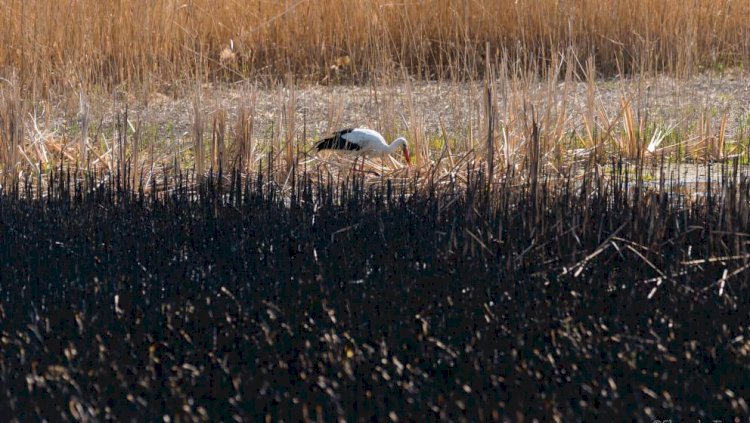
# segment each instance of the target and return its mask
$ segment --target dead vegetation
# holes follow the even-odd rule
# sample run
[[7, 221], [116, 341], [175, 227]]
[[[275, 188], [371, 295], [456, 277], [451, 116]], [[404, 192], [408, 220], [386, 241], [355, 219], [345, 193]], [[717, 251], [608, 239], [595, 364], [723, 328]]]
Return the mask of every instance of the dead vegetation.
[[594, 171], [585, 180], [559, 179], [541, 169], [536, 179], [512, 174], [489, 190], [482, 168], [453, 175], [460, 183], [434, 183], [427, 190], [411, 178], [366, 186], [359, 177], [335, 179], [315, 169], [288, 183], [291, 195], [280, 195], [280, 185], [269, 181], [265, 167], [247, 179], [235, 172], [208, 176], [195, 185], [191, 173], [174, 173], [147, 194], [142, 188], [155, 183], [116, 176], [101, 183], [99, 176], [63, 169], [47, 174], [44, 186], [34, 176], [19, 181], [0, 197], [0, 319], [0, 414], [8, 420], [73, 421], [382, 421], [386, 415], [393, 421], [591, 421], [610, 415], [634, 421], [652, 421], [675, 414], [703, 418], [749, 414], [747, 372], [750, 365], [750, 329], [746, 305], [750, 300], [750, 183], [747, 165], [727, 164], [698, 199], [687, 200], [678, 182], [648, 188], [642, 167], [632, 176], [622, 160], [612, 164], [610, 176]]
[[[750, 4], [745, 0], [452, 0], [118, 1], [0, 0], [0, 240], [0, 256], [7, 265], [0, 275], [0, 317], [10, 325], [1, 335], [0, 368], [0, 415], [84, 420], [324, 420], [356, 414], [397, 419], [494, 420], [528, 417], [552, 421], [591, 419], [614, 415], [652, 421], [665, 415], [715, 416], [748, 414], [743, 376], [750, 356], [747, 320], [741, 306], [748, 303], [748, 215], [750, 150]], [[346, 126], [362, 126], [409, 139], [414, 167], [393, 158], [366, 161], [367, 174], [353, 173], [346, 158], [309, 154], [313, 140]]]
[[596, 55], [597, 68], [607, 74], [662, 70], [683, 76], [705, 67], [747, 64], [750, 52], [750, 4], [742, 0], [700, 0], [688, 2], [677, 0], [581, 1], [521, 0], [438, 0], [393, 2], [388, 0], [306, 0], [270, 1], [193, 0], [185, 3], [172, 0], [124, 0], [112, 4], [91, 0], [68, 1], [4, 0], [0, 9], [0, 65], [16, 69], [33, 96], [43, 95], [50, 89], [145, 84], [172, 85], [181, 80], [237, 80], [263, 75], [282, 81], [288, 72], [312, 81], [362, 81], [404, 69], [414, 76], [433, 79], [478, 78], [487, 68], [487, 60], [496, 65], [504, 58], [525, 68], [541, 70], [556, 62], [558, 54], [569, 50], [580, 58]]
[[[128, 168], [156, 177], [156, 168], [191, 168], [202, 174], [219, 167], [238, 167], [249, 173], [270, 156], [276, 164], [275, 178], [283, 182], [302, 167], [322, 165], [335, 173], [347, 168], [328, 161], [311, 161], [307, 151], [312, 139], [344, 126], [370, 126], [392, 139], [401, 134], [409, 138], [418, 171], [438, 177], [458, 172], [457, 163], [486, 166], [494, 176], [507, 170], [539, 172], [538, 166], [562, 169], [566, 162], [590, 158], [601, 162], [615, 154], [634, 160], [662, 154], [680, 161], [707, 161], [747, 155], [746, 76], [742, 70], [749, 58], [750, 5], [741, 1], [658, 1], [652, 0], [563, 2], [440, 0], [395, 3], [382, 1], [209, 2], [205, 0], [187, 2], [126, 0], [110, 6], [86, 0], [65, 4], [7, 1], [0, 13], [0, 62], [7, 77], [0, 81], [2, 136], [0, 143], [0, 170], [4, 178], [47, 171], [61, 163], [110, 172]], [[685, 84], [700, 84], [707, 74], [721, 74], [719, 84], [729, 81], [739, 92], [720, 91], [720, 99], [704, 100], [716, 86], [694, 88], [692, 96], [679, 94]], [[380, 175], [395, 175], [405, 170], [391, 160], [370, 165]], [[663, 74], [684, 78], [710, 68], [710, 73], [664, 82]], [[58, 24], [60, 10], [65, 11], [66, 25]], [[653, 104], [667, 97], [677, 105]]]
[[295, 173], [318, 166], [334, 174], [350, 171], [349, 161], [331, 154], [310, 155], [311, 142], [329, 132], [345, 126], [365, 126], [381, 131], [389, 140], [406, 135], [413, 151], [414, 165], [410, 170], [395, 159], [368, 161], [371, 174], [397, 178], [414, 171], [433, 180], [449, 180], [467, 167], [486, 167], [498, 178], [510, 169], [516, 172], [539, 171], [539, 166], [561, 172], [572, 163], [588, 160], [607, 164], [614, 155], [634, 161], [664, 157], [672, 162], [704, 163], [738, 157], [745, 161], [750, 140], [747, 99], [750, 90], [745, 75], [699, 76], [686, 80], [648, 76], [615, 79], [597, 78], [593, 60], [577, 72], [564, 65], [570, 57], [538, 76], [507, 66], [496, 69], [494, 79], [475, 82], [417, 82], [407, 79], [364, 86], [301, 86], [292, 82], [266, 86], [248, 83], [231, 87], [194, 85], [176, 99], [163, 95], [126, 98], [120, 101], [81, 92], [76, 93], [71, 112], [65, 118], [65, 97], [35, 104], [20, 98], [18, 84], [2, 83], [3, 153], [0, 166], [6, 178], [31, 173], [45, 173], [62, 163], [109, 173], [131, 167], [133, 177], [142, 174], [158, 178], [161, 170], [195, 169], [201, 175], [220, 167], [253, 173], [262, 162], [275, 162], [274, 178], [282, 184]]

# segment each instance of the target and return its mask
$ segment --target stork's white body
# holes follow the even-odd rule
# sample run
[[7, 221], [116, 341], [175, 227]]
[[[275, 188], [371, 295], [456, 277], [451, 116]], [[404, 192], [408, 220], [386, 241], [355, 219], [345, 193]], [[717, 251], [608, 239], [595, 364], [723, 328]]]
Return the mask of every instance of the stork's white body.
[[333, 136], [322, 140], [317, 143], [315, 147], [318, 151], [325, 149], [329, 149], [348, 152], [359, 157], [374, 157], [378, 156], [383, 157], [392, 153], [401, 148], [407, 163], [411, 163], [406, 140], [400, 136], [389, 145], [383, 136], [378, 132], [370, 129], [362, 128], [351, 128], [336, 132]]
[[370, 129], [362, 128], [357, 128], [350, 132], [341, 136], [347, 141], [357, 145], [360, 147], [359, 153], [366, 157], [382, 156], [383, 155], [390, 154], [396, 150], [397, 146], [395, 142], [390, 145], [386, 142], [385, 138], [378, 132]]

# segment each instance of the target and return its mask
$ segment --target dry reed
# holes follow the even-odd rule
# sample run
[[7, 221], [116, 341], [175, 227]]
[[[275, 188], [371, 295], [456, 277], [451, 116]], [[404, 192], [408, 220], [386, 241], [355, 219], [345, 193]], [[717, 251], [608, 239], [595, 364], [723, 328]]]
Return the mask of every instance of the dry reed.
[[155, 82], [170, 85], [182, 80], [223, 80], [265, 75], [281, 81], [288, 72], [317, 81], [361, 80], [405, 69], [415, 76], [436, 79], [475, 77], [483, 74], [487, 61], [499, 62], [504, 54], [510, 62], [529, 69], [544, 69], [556, 62], [560, 52], [571, 51], [578, 57], [596, 56], [597, 70], [608, 73], [661, 69], [682, 75], [705, 67], [750, 63], [750, 3], [743, 0], [700, 0], [685, 2], [678, 0], [581, 0], [577, 1], [527, 0], [438, 0], [393, 2], [386, 0], [308, 0], [268, 1], [192, 0], [184, 3], [171, 0], [123, 0], [118, 2], [41, 0], [4, 0], [0, 9], [0, 68], [16, 70], [33, 96], [45, 94], [52, 86], [67, 89], [97, 85], [112, 87], [125, 83]]

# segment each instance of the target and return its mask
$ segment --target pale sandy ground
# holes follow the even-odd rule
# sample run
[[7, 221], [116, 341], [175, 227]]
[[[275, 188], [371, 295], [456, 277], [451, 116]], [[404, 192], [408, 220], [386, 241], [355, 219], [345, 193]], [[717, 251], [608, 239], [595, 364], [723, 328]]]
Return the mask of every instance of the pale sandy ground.
[[[253, 91], [257, 100], [254, 111], [255, 139], [267, 139], [288, 127], [287, 110], [295, 110], [295, 137], [300, 139], [304, 130], [308, 140], [334, 129], [351, 126], [365, 126], [380, 130], [389, 135], [409, 133], [408, 128], [420, 130], [427, 136], [439, 135], [441, 121], [448, 133], [460, 139], [467, 136], [470, 129], [475, 136], [483, 130], [485, 93], [482, 83], [415, 82], [368, 86], [312, 86], [289, 88], [254, 88], [249, 83], [216, 88], [204, 86], [201, 90], [200, 108], [209, 126], [212, 112], [225, 109], [231, 126], [240, 103], [250, 104]], [[685, 80], [662, 77], [646, 79], [611, 80], [599, 79], [596, 85], [596, 108], [603, 107], [611, 119], [617, 115], [623, 99], [630, 99], [636, 114], [665, 127], [674, 126], [687, 132], [694, 130], [701, 115], [707, 112], [713, 117], [712, 125], [717, 127], [721, 116], [728, 115], [727, 134], [730, 140], [739, 133], [740, 126], [750, 124], [750, 75], [737, 73], [720, 76], [704, 74]], [[189, 138], [193, 116], [193, 95], [189, 93], [177, 99], [157, 92], [144, 96], [129, 95], [127, 103], [131, 122], [141, 120], [145, 128], [150, 128], [155, 136], [173, 139]], [[551, 110], [547, 104], [562, 105], [564, 83], [552, 84], [554, 96], [550, 101], [548, 83], [531, 83], [526, 89], [515, 85], [505, 87], [499, 81], [496, 85], [499, 120], [505, 119], [506, 101], [514, 92], [524, 94], [526, 108], [534, 107], [539, 115]], [[567, 97], [566, 129], [581, 130], [582, 116], [586, 113], [588, 83], [580, 82], [571, 85]], [[116, 111], [124, 110], [126, 102], [107, 97], [92, 98], [89, 94], [93, 129], [102, 118], [105, 126], [112, 123]], [[75, 125], [79, 98], [75, 96], [52, 106], [52, 110], [68, 110], [65, 117], [56, 112], [49, 129], [64, 132]]]

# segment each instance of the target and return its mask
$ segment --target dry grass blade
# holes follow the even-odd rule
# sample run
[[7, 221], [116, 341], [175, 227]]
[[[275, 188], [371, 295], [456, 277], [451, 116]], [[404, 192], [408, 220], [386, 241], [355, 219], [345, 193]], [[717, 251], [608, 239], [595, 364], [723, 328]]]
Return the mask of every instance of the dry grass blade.
[[728, 261], [743, 260], [750, 258], [750, 255], [738, 255], [736, 256], [731, 256], [713, 257], [705, 259], [698, 259], [694, 260], [684, 261], [680, 264], [687, 265], [697, 265], [711, 263]]
[[79, 160], [81, 165], [85, 165], [87, 161], [87, 154], [88, 136], [90, 117], [90, 106], [82, 90], [79, 94], [79, 116], [81, 131], [79, 142]]
[[198, 175], [205, 175], [205, 151], [203, 141], [204, 132], [203, 113], [201, 109], [201, 104], [200, 95], [196, 93], [193, 99], [193, 140], [195, 167]]
[[725, 269], [721, 278], [712, 284], [704, 288], [701, 292], [704, 292], [714, 287], [718, 286], [719, 288], [718, 295], [721, 296], [723, 295], [726, 285], [727, 281], [733, 277], [734, 277], [749, 269], [750, 269], [750, 263], [739, 267], [730, 273], [729, 274], [728, 269]]
[[640, 133], [639, 128], [634, 119], [632, 106], [630, 101], [623, 99], [622, 101], [623, 119], [623, 127], [624, 133], [619, 142], [620, 152], [626, 157], [634, 159], [639, 158], [641, 151], [639, 139]]
[[214, 170], [222, 169], [226, 168], [225, 163], [225, 142], [226, 120], [226, 113], [224, 110], [215, 111], [213, 118], [212, 131], [212, 166]]
[[626, 248], [634, 253], [641, 259], [650, 267], [659, 274], [662, 278], [667, 279], [669, 278], [649, 260], [640, 252], [634, 248], [630, 245], [627, 245]]

